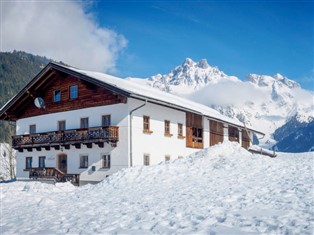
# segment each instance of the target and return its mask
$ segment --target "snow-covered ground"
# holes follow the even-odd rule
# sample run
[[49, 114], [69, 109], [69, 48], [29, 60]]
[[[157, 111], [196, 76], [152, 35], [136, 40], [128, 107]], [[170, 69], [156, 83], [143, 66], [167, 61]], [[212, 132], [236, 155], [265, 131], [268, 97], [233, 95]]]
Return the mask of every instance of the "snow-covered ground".
[[1, 184], [1, 234], [54, 234], [58, 233], [81, 234], [154, 234], [307, 234], [313, 234], [314, 215], [313, 162], [314, 158], [313, 153], [293, 154], [278, 154], [277, 159], [259, 155], [253, 155], [241, 148], [236, 143], [226, 142], [185, 158], [152, 166], [128, 168], [113, 175], [106, 180], [96, 185], [89, 185], [77, 188], [68, 183], [63, 184], [51, 185], [34, 182], [17, 182]]

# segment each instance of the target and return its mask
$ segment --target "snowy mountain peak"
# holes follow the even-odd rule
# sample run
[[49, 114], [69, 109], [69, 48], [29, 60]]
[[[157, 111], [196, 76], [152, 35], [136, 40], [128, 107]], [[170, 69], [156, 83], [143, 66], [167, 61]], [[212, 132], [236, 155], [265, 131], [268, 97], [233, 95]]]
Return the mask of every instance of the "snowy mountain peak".
[[273, 76], [263, 75], [253, 74], [249, 74], [247, 77], [247, 81], [248, 81], [261, 87], [273, 87], [274, 84], [276, 84], [280, 87], [295, 88], [300, 88], [300, 84], [281, 75], [281, 74], [278, 73]]
[[248, 74], [246, 81], [242, 81], [235, 77], [227, 75], [217, 67], [209, 65], [205, 58], [196, 63], [191, 58], [186, 58], [182, 64], [175, 67], [167, 74], [158, 74], [147, 79], [132, 79], [132, 81], [143, 84], [190, 99], [216, 109], [221, 113], [232, 118], [236, 118], [242, 122], [255, 127], [266, 134], [264, 139], [258, 140], [267, 148], [277, 141], [272, 137], [272, 133], [278, 128], [285, 124], [291, 117], [295, 117], [300, 122], [304, 122], [308, 123], [314, 119], [313, 93], [308, 92], [302, 89], [299, 84], [278, 73], [272, 76], [266, 75]]
[[197, 64], [199, 68], [206, 69], [210, 67], [206, 59], [201, 59]]
[[193, 66], [195, 63], [192, 59], [188, 58], [186, 58], [182, 64], [182, 67], [186, 67]]
[[167, 74], [162, 75], [158, 74], [147, 79], [149, 85], [160, 89], [169, 92], [180, 93], [184, 90], [185, 93], [190, 93], [203, 87], [210, 83], [216, 83], [222, 80], [222, 79], [227, 80], [238, 81], [239, 79], [231, 76], [227, 76], [224, 72], [220, 71], [218, 67], [210, 66], [206, 59], [201, 59], [198, 63], [189, 58], [186, 58], [182, 64], [174, 68]]

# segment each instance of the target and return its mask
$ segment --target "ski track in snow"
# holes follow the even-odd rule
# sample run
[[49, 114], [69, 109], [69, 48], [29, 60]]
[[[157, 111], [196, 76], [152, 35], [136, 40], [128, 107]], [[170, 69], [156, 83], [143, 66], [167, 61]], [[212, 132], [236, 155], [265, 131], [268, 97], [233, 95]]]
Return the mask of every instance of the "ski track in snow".
[[277, 158], [271, 158], [264, 156], [251, 154], [234, 143], [227, 142], [184, 158], [147, 167], [135, 167], [122, 170], [97, 185], [89, 185], [78, 188], [73, 186], [69, 183], [50, 185], [37, 182], [17, 182], [1, 184], [1, 234], [98, 234], [257, 234], [313, 234], [313, 225], [314, 221], [313, 210], [314, 206], [313, 195], [313, 153], [293, 154], [286, 154], [280, 153]]

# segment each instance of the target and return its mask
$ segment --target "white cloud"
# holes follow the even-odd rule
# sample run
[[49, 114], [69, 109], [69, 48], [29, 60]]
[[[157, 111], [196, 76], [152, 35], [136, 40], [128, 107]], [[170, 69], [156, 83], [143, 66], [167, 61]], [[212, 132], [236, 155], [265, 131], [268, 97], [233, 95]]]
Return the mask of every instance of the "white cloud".
[[225, 81], [215, 84], [211, 84], [199, 90], [192, 94], [189, 98], [195, 101], [209, 106], [214, 105], [223, 105], [221, 106], [232, 105], [238, 106], [246, 104], [244, 102], [249, 102], [250, 97], [255, 97], [251, 99], [256, 103], [260, 103], [264, 101], [268, 94], [263, 90], [259, 88], [248, 82], [236, 81]]
[[124, 36], [106, 28], [100, 27], [90, 15], [84, 12], [83, 5], [73, 1], [67, 1], [60, 1], [6, 1], [2, 2], [2, 7], [1, 11], [2, 17], [2, 34], [1, 38], [2, 42], [2, 51], [22, 50], [28, 52], [61, 61], [80, 68], [100, 71], [105, 72], [114, 72], [117, 58], [122, 49], [126, 47], [127, 41]]

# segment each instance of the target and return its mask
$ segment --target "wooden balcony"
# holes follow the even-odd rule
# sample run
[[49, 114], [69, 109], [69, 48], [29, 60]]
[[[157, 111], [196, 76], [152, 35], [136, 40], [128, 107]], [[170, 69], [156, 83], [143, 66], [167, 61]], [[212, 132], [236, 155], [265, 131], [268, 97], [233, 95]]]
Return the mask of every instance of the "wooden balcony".
[[29, 171], [29, 178], [34, 180], [43, 181], [53, 181], [54, 183], [59, 182], [70, 182], [74, 185], [78, 186], [79, 184], [79, 174], [66, 174], [59, 170], [60, 169], [49, 167], [45, 168], [33, 168], [25, 169], [25, 171]]
[[33, 147], [40, 151], [42, 147], [48, 150], [52, 147], [56, 149], [60, 149], [60, 147], [64, 147], [65, 149], [69, 149], [71, 144], [77, 148], [81, 148], [81, 144], [85, 144], [89, 148], [91, 148], [93, 143], [98, 144], [99, 147], [103, 147], [105, 143], [109, 143], [113, 146], [115, 146], [119, 139], [119, 127], [115, 126], [110, 126], [106, 127], [94, 127], [86, 129], [76, 129], [61, 131], [40, 133], [23, 135], [17, 135], [12, 137], [13, 148], [23, 152], [23, 149], [26, 149], [31, 152]]

